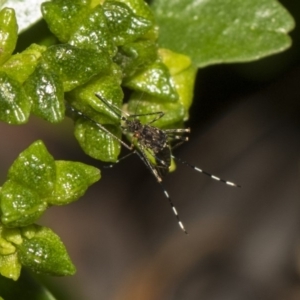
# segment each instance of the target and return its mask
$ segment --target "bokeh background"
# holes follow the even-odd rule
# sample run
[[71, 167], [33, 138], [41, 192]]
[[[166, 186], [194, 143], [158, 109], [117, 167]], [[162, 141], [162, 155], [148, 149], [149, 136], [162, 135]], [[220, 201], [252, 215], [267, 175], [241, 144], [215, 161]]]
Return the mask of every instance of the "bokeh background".
[[[33, 117], [25, 126], [12, 126], [0, 123], [1, 146], [0, 151], [0, 185], [5, 181], [7, 170], [19, 153], [37, 139], [42, 139], [55, 159], [80, 161], [102, 168], [102, 179], [88, 190], [85, 196], [78, 201], [67, 206], [51, 208], [39, 223], [52, 228], [63, 240], [77, 269], [76, 276], [63, 278], [42, 278], [51, 288], [58, 299], [121, 300], [213, 300], [300, 299], [300, 154], [300, 31], [296, 28], [291, 34], [294, 41], [292, 48], [285, 52], [254, 63], [211, 66], [199, 71], [196, 84], [194, 104], [191, 109], [191, 118], [187, 125], [192, 129], [190, 141], [176, 150], [175, 155], [214, 174], [242, 185], [241, 189], [228, 187], [179, 164], [176, 171], [167, 177], [164, 184], [171, 196], [190, 235], [184, 235], [180, 230], [168, 203], [155, 180], [138, 157], [131, 157], [111, 169], [103, 169], [103, 164], [86, 156], [80, 148], [73, 135], [73, 125], [70, 119], [58, 125], [52, 125]], [[283, 4], [300, 24], [300, 2], [293, 0], [284, 0]], [[28, 41], [28, 35], [24, 34], [19, 41]]]

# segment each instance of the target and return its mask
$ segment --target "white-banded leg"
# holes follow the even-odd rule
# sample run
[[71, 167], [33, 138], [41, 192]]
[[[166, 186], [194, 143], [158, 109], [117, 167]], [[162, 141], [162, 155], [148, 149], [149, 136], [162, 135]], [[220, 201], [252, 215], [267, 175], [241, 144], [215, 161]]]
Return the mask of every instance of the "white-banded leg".
[[190, 131], [189, 127], [184, 129], [167, 129], [163, 131], [167, 134], [167, 135], [170, 142], [175, 141], [176, 141], [176, 145], [171, 147], [173, 148], [172, 149], [175, 147], [177, 147], [183, 143], [188, 141], [189, 140], [188, 136], [182, 135], [185, 133], [189, 133]]
[[190, 128], [180, 128], [178, 129], [164, 129], [163, 131], [169, 134], [170, 133], [190, 133]]
[[170, 147], [173, 149], [176, 145], [176, 147], [182, 144], [183, 143], [188, 141], [190, 139], [186, 136], [180, 136], [176, 135], [174, 136], [168, 136], [169, 139], [170, 137], [171, 142], [174, 142], [174, 140], [176, 144], [175, 145], [175, 146]]
[[155, 168], [149, 161], [145, 153], [143, 148], [140, 148], [141, 152], [136, 152], [140, 157], [141, 159], [154, 176], [162, 189], [165, 196], [168, 200], [168, 201], [177, 220], [179, 226], [185, 234], [188, 234], [180, 218], [176, 208], [172, 201], [170, 196], [169, 195], [169, 194], [165, 188], [162, 183], [162, 179], [158, 174], [157, 170]]
[[176, 218], [179, 226], [184, 233], [188, 235], [188, 233], [185, 228], [180, 218], [176, 208], [173, 203], [170, 196], [169, 195], [169, 194], [161, 182], [158, 182], [160, 185], [166, 198], [168, 199], [169, 203]]
[[184, 143], [188, 141], [190, 139], [187, 137], [180, 137], [180, 136], [177, 138], [172, 138], [172, 146], [171, 148], [172, 150], [180, 146]]
[[241, 186], [237, 184], [230, 181], [225, 180], [219, 177], [209, 173], [201, 169], [196, 166], [190, 164], [184, 160], [183, 160], [172, 155], [172, 158], [189, 167], [196, 171], [201, 173], [215, 180], [226, 184], [230, 186], [235, 187], [241, 188]]

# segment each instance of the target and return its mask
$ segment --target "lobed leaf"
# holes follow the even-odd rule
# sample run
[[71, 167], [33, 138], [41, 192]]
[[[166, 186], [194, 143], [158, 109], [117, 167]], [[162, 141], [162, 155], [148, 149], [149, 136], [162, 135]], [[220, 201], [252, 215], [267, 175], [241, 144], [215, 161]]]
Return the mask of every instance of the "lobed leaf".
[[[185, 110], [183, 105], [179, 101], [175, 102], [161, 102], [156, 98], [150, 95], [146, 94], [134, 93], [131, 98], [128, 104], [127, 108], [129, 113], [134, 114], [147, 114], [155, 112], [163, 112], [166, 114], [154, 123], [155, 126], [160, 128], [173, 127], [178, 123], [182, 122], [185, 115]], [[141, 122], [145, 124], [150, 122], [154, 119], [154, 115], [146, 115], [148, 116], [143, 116], [139, 118]]]
[[50, 155], [42, 141], [36, 141], [19, 155], [10, 168], [8, 172], [8, 178], [30, 189], [40, 196], [45, 198], [50, 196], [53, 191], [56, 175], [55, 162], [52, 156]]
[[[73, 275], [76, 270], [70, 259], [64, 246], [59, 237], [52, 231], [48, 228], [35, 225], [31, 225], [30, 228], [24, 228], [23, 231], [24, 240], [22, 244], [17, 246], [19, 259], [23, 266], [27, 266], [31, 270], [38, 273], [42, 273], [59, 276]], [[25, 232], [29, 229], [31, 236], [33, 230], [34, 232], [33, 236], [27, 237], [25, 236], [30, 236]]]
[[67, 94], [67, 100], [70, 105], [77, 110], [97, 122], [103, 124], [113, 124], [115, 125], [120, 123], [119, 117], [100, 100], [95, 96], [96, 92], [101, 94], [105, 99], [107, 99], [117, 107], [120, 108], [123, 100], [124, 95], [118, 79], [116, 76], [110, 75], [104, 75], [100, 74], [102, 75], [96, 77], [91, 80], [86, 84], [75, 89]]
[[119, 47], [118, 52], [114, 58], [114, 61], [121, 67], [124, 78], [128, 78], [133, 76], [137, 72], [141, 71], [157, 60], [158, 56], [156, 43], [150, 40], [140, 40], [131, 43], [127, 43], [124, 45]]
[[45, 67], [42, 63], [36, 67], [34, 72], [29, 77], [24, 84], [24, 88], [32, 104], [32, 112], [36, 115], [52, 123], [56, 123], [60, 122], [64, 119], [65, 115], [64, 94], [63, 88], [63, 84], [59, 76], [54, 72], [50, 69], [45, 68]]
[[1, 217], [1, 221], [5, 226], [10, 227], [16, 227], [25, 226], [29, 225], [33, 223], [43, 214], [47, 207], [47, 202], [37, 194], [34, 190], [16, 182], [11, 180], [7, 180], [2, 187], [0, 195], [0, 205], [2, 214]]
[[41, 55], [46, 49], [46, 47], [35, 44], [33, 44], [23, 51], [23, 52], [15, 54], [8, 59], [0, 68], [2, 70], [11, 78], [21, 83], [23, 83], [29, 76], [29, 75], [33, 73], [41, 57]]
[[118, 2], [126, 4], [129, 8], [130, 7], [133, 12], [137, 15], [152, 21], [154, 21], [155, 18], [151, 10], [145, 0], [117, 0]]
[[135, 40], [145, 35], [153, 26], [153, 22], [146, 18], [144, 18], [134, 14], [132, 10], [125, 4], [114, 1], [106, 0], [103, 5], [104, 13], [106, 17], [109, 30], [114, 42], [117, 46], [124, 45], [124, 44]]
[[20, 262], [18, 258], [17, 252], [14, 252], [16, 253], [5, 255], [0, 255], [0, 274], [5, 277], [12, 279], [15, 281], [19, 278], [21, 270], [21, 266]]
[[113, 139], [112, 134], [121, 139], [121, 129], [112, 125], [101, 125], [111, 132], [111, 134], [109, 134], [99, 129], [99, 127], [93, 123], [83, 118], [79, 118], [75, 124], [75, 130], [74, 134], [84, 152], [88, 155], [96, 159], [107, 162], [114, 162], [116, 161], [121, 150], [121, 146], [119, 142], [114, 138]]
[[78, 28], [71, 34], [69, 42], [70, 44], [80, 48], [91, 50], [98, 52], [102, 52], [103, 51], [107, 52], [110, 56], [114, 56], [117, 50], [116, 46], [113, 42], [113, 38], [108, 26], [106, 15], [105, 17], [103, 6], [98, 5], [78, 24]]
[[0, 70], [0, 120], [6, 122], [10, 124], [22, 124], [27, 122], [30, 114], [31, 104], [21, 84], [17, 81], [9, 76], [4, 72]]
[[158, 98], [162, 101], [174, 101], [178, 100], [178, 95], [174, 87], [168, 68], [161, 62], [157, 61], [140, 72], [128, 79], [124, 82], [124, 86], [136, 91], [140, 91], [149, 94]]
[[111, 60], [106, 52], [101, 53], [89, 50], [77, 48], [68, 44], [60, 44], [49, 47], [43, 54], [43, 63], [45, 64], [45, 68], [49, 68], [59, 76], [60, 76], [64, 86], [64, 91], [69, 91], [85, 83], [94, 76], [100, 73], [110, 70]]
[[49, 204], [54, 205], [64, 205], [74, 201], [81, 197], [86, 191], [89, 186], [96, 182], [100, 179], [100, 170], [96, 168], [79, 162], [61, 161], [56, 161], [56, 178], [55, 192], [52, 198], [48, 202]]
[[16, 249], [11, 243], [0, 237], [0, 255], [7, 255], [15, 253]]
[[54, 1], [49, 1], [42, 3], [41, 8], [43, 16], [53, 34], [58, 37], [61, 42], [65, 43], [69, 41], [71, 35], [74, 31], [81, 23], [86, 17], [90, 10], [89, 5], [91, 1], [87, 0], [58, 0]]

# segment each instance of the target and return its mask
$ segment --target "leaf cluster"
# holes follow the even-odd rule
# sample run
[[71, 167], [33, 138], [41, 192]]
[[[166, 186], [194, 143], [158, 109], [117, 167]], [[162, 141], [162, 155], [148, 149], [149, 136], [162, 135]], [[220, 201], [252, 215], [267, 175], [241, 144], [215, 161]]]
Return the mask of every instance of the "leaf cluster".
[[62, 242], [56, 234], [48, 228], [39, 226], [34, 224], [47, 208], [56, 205], [64, 205], [74, 201], [83, 195], [89, 186], [100, 179], [100, 173], [98, 169], [78, 162], [62, 161], [55, 161], [41, 141], [37, 141], [20, 154], [8, 171], [7, 180], [1, 188], [0, 193], [1, 222], [0, 227], [0, 272], [3, 276], [17, 280], [20, 275], [21, 267], [25, 266], [36, 272], [57, 275], [70, 275], [74, 273], [75, 269]]

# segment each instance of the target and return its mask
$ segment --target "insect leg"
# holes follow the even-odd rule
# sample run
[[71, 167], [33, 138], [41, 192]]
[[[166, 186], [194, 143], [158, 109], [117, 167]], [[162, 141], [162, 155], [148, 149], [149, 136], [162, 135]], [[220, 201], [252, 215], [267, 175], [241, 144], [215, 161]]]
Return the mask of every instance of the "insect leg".
[[185, 234], [188, 234], [180, 218], [176, 208], [173, 203], [169, 194], [165, 188], [162, 183], [162, 179], [161, 178], [158, 174], [155, 168], [150, 162], [146, 155], [143, 148], [142, 147], [140, 148], [141, 152], [136, 151], [136, 152], [140, 157], [141, 159], [152, 173], [157, 180], [157, 181], [162, 189], [165, 196], [168, 200], [174, 214], [177, 220], [179, 227], [183, 230]]
[[176, 160], [185, 165], [193, 169], [198, 172], [202, 173], [207, 176], [208, 176], [213, 179], [217, 181], [223, 182], [224, 183], [228, 185], [233, 187], [237, 187], [240, 188], [241, 186], [232, 182], [228, 181], [216, 176], [205, 171], [195, 166], [190, 164], [184, 160], [183, 160], [172, 155], [171, 157]]
[[182, 222], [181, 221], [175, 206], [174, 205], [167, 191], [161, 182], [159, 182], [160, 185], [166, 198], [167, 198], [171, 207], [176, 218], [178, 222], [179, 227], [183, 230], [185, 234], [189, 234], [188, 233], [185, 228]]
[[140, 143], [139, 148], [141, 152], [137, 151], [136, 152], [141, 159], [151, 172], [159, 183], [162, 182], [162, 178], [161, 177], [158, 173], [156, 169], [151, 163], [148, 158], [142, 145]]
[[129, 153], [125, 155], [118, 159], [115, 163], [108, 165], [104, 165], [103, 168], [111, 168], [113, 167], [118, 163], [127, 158], [133, 154], [136, 154], [137, 152], [138, 151], [134, 150]]
[[172, 133], [166, 133], [168, 134], [168, 138], [170, 145], [171, 143], [171, 148], [172, 150], [178, 147], [189, 140], [189, 137], [187, 136], [176, 135]]
[[[190, 131], [190, 129], [188, 128], [184, 129], [167, 129], [163, 131], [168, 135], [168, 137], [171, 141], [174, 140], [179, 140], [179, 144], [178, 142], [175, 147], [176, 147], [183, 143], [184, 142], [188, 141], [189, 138], [186, 136], [180, 135], [182, 134], [191, 132]], [[174, 148], [174, 147], [175, 146], [171, 147]]]
[[168, 133], [166, 134], [173, 133], [190, 133], [190, 128], [182, 128], [184, 129], [180, 128], [182, 129], [164, 129], [164, 132]]

